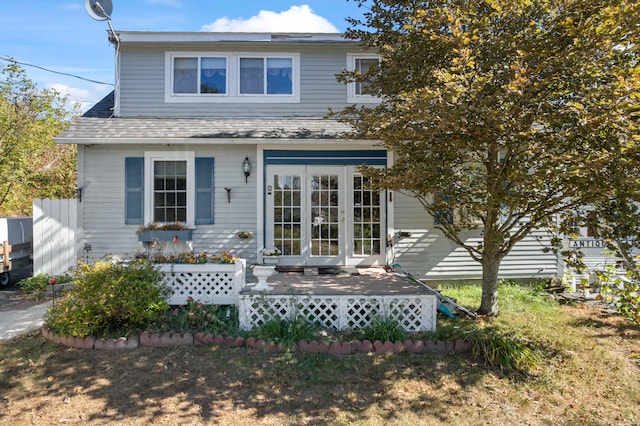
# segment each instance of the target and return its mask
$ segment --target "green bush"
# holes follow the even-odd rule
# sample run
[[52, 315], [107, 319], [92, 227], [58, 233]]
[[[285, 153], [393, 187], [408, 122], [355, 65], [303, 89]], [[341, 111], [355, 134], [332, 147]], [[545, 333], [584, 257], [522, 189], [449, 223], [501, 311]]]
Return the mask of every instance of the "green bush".
[[125, 333], [143, 328], [157, 320], [160, 314], [169, 308], [166, 298], [171, 294], [169, 288], [162, 283], [162, 274], [146, 261], [138, 260], [128, 263], [114, 263], [106, 261], [99, 261], [92, 265], [80, 264], [73, 274], [73, 288], [51, 307], [45, 318], [45, 324], [54, 331], [62, 334], [76, 336], [106, 336]]

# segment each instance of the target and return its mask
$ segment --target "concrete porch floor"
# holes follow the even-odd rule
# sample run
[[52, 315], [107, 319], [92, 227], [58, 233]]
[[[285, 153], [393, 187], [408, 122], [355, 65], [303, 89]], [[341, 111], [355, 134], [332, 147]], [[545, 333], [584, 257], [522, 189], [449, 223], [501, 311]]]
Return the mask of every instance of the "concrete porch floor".
[[[321, 295], [415, 295], [434, 294], [429, 289], [414, 282], [401, 274], [388, 273], [382, 268], [373, 267], [371, 268], [358, 268], [356, 275], [349, 273], [306, 275], [302, 272], [279, 272], [268, 279], [268, 284], [274, 288], [268, 294], [277, 295], [306, 294]], [[251, 294], [258, 293], [251, 290], [252, 286], [258, 281], [254, 278], [249, 278], [246, 286], [240, 294]]]

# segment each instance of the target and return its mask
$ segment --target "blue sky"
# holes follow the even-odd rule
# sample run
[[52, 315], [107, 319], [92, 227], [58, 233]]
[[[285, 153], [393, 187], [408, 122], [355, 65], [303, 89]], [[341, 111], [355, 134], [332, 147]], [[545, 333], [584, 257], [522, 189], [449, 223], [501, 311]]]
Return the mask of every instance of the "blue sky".
[[[107, 40], [108, 22], [94, 20], [84, 11], [85, 0], [21, 0], [2, 2], [0, 10], [0, 69], [7, 65], [6, 57], [22, 62], [62, 73], [66, 73], [109, 84], [100, 84], [46, 71], [35, 67], [23, 65], [28, 77], [41, 88], [53, 88], [68, 95], [72, 101], [81, 103], [85, 110], [111, 90], [114, 79], [114, 48]], [[278, 32], [342, 32], [347, 28], [346, 17], [360, 15], [361, 11], [354, 2], [345, 0], [268, 0], [112, 0], [113, 8], [111, 16], [114, 29], [128, 31], [230, 31], [249, 32], [253, 31]]]

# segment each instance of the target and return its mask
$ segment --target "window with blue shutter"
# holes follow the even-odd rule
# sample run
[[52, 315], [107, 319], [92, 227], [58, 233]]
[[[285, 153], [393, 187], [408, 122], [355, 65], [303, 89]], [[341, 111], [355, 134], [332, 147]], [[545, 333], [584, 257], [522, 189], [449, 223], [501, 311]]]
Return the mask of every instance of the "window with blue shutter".
[[143, 224], [144, 220], [144, 157], [129, 157], [125, 159], [125, 224]]
[[214, 224], [214, 158], [195, 158], [195, 193], [196, 207], [195, 216], [195, 224]]

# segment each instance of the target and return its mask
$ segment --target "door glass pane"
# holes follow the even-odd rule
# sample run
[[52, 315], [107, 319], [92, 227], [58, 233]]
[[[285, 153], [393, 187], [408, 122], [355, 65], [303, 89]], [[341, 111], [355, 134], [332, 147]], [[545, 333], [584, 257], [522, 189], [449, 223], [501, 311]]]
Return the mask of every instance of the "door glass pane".
[[274, 175], [273, 203], [273, 224], [274, 246], [280, 249], [283, 255], [293, 256], [297, 256], [301, 255], [301, 235], [300, 231], [301, 221], [300, 209], [301, 191], [301, 179], [300, 175], [283, 174], [281, 175]]
[[339, 190], [338, 174], [315, 174], [310, 176], [311, 204], [311, 256], [337, 256], [339, 253], [339, 238], [338, 234], [339, 224], [338, 210]]
[[353, 175], [354, 204], [353, 209], [353, 225], [354, 255], [379, 255], [381, 246], [380, 205], [380, 194], [370, 188], [367, 179], [360, 175]]

